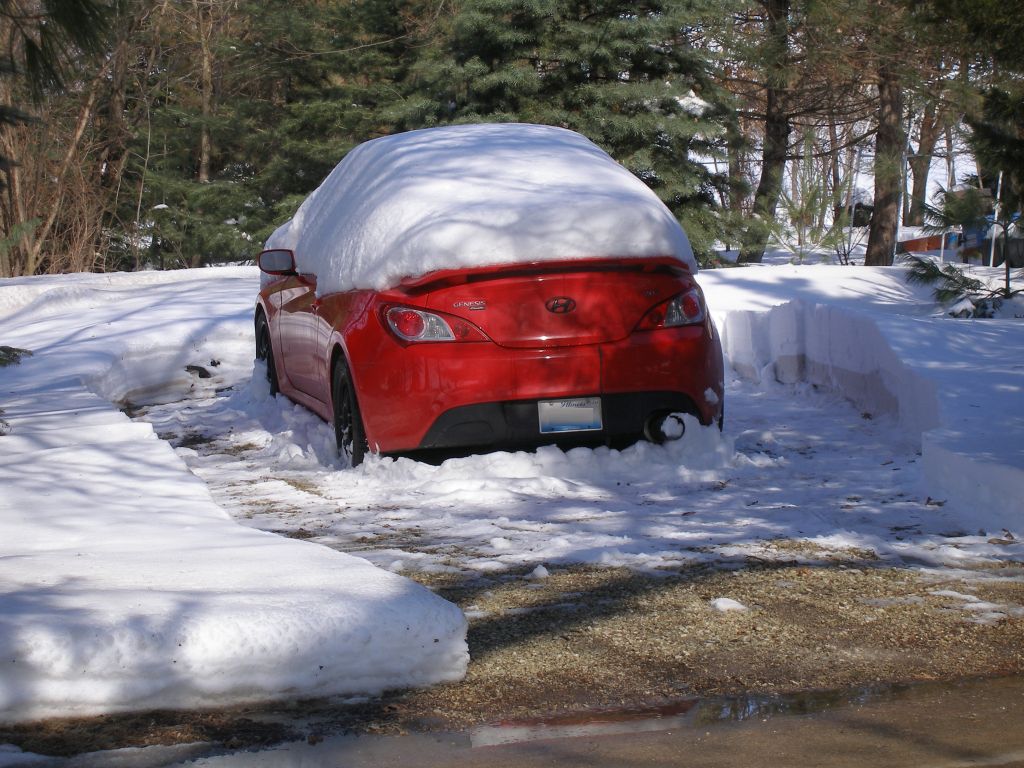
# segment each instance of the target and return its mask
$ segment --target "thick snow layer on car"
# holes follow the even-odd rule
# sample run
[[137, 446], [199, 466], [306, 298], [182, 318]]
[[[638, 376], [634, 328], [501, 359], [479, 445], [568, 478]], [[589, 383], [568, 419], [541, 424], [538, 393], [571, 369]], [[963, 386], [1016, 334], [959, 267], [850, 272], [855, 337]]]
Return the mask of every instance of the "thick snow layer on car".
[[418, 585], [358, 558], [316, 545], [242, 527], [214, 502], [207, 488], [148, 424], [132, 421], [109, 400], [143, 396], [165, 401], [183, 396], [193, 387], [218, 388], [236, 383], [252, 369], [251, 300], [256, 277], [253, 268], [0, 281], [0, 342], [33, 352], [0, 371], [0, 677], [0, 721], [156, 707], [212, 706], [261, 699], [374, 692], [461, 678], [467, 665], [466, 621], [458, 608]]
[[521, 124], [486, 124], [427, 129], [375, 139], [354, 149], [304, 202], [293, 218], [272, 234], [266, 247], [293, 249], [300, 271], [317, 275], [319, 295], [356, 288], [383, 289], [394, 285], [403, 277], [420, 275], [434, 270], [591, 257], [675, 256], [696, 272], [697, 268], [687, 237], [673, 215], [647, 186], [582, 135], [560, 128]]

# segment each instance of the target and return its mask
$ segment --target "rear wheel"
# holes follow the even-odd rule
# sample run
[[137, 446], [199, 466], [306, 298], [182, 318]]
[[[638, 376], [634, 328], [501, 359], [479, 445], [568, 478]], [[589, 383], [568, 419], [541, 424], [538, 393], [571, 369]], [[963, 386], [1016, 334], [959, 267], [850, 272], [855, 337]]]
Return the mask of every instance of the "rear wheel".
[[350, 372], [344, 360], [340, 358], [334, 365], [332, 380], [333, 422], [337, 447], [340, 456], [348, 461], [353, 467], [362, 463], [368, 448], [360, 413]]
[[261, 315], [256, 326], [256, 359], [266, 363], [266, 375], [270, 388], [271, 397], [279, 393], [279, 384], [267, 320]]

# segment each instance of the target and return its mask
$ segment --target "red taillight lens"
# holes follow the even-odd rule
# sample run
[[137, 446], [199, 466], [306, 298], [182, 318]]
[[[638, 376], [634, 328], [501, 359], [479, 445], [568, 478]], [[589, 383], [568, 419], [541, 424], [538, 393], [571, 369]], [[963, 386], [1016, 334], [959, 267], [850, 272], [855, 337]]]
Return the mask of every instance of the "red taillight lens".
[[393, 329], [401, 336], [407, 340], [420, 339], [426, 329], [426, 324], [421, 313], [410, 309], [397, 308], [388, 312], [388, 320]]
[[683, 295], [680, 303], [683, 317], [689, 322], [694, 322], [703, 321], [704, 313], [700, 298], [695, 292], [691, 291]]
[[393, 333], [403, 341], [412, 343], [427, 342], [462, 341], [482, 341], [486, 339], [483, 333], [470, 323], [460, 318], [408, 307], [392, 306], [385, 308], [382, 314], [386, 324]]
[[685, 292], [650, 309], [636, 328], [640, 330], [650, 330], [659, 328], [678, 327], [702, 324], [705, 318], [705, 310], [703, 297], [698, 287], [694, 286]]

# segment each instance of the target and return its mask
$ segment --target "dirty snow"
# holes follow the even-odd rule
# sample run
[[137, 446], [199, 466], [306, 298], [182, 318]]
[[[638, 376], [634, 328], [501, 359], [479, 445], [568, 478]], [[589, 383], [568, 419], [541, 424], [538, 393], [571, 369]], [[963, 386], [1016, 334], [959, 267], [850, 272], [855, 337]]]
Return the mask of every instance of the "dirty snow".
[[[700, 273], [734, 371], [726, 385], [726, 433], [687, 421], [682, 439], [662, 446], [493, 453], [430, 463], [374, 456], [353, 471], [337, 466], [328, 425], [269, 390], [252, 359], [252, 303], [260, 279], [255, 268], [0, 280], [0, 343], [34, 350], [19, 366], [0, 369], [0, 407], [13, 430], [0, 440], [6, 461], [0, 467], [0, 645], [20, 666], [0, 667], [0, 707], [7, 718], [50, 713], [306, 695], [451, 679], [465, 665], [464, 619], [456, 609], [389, 571], [460, 571], [485, 581], [512, 575], [537, 579], [562, 562], [622, 565], [651, 572], [697, 562], [832, 562], [854, 566], [880, 561], [917, 567], [940, 583], [954, 577], [1024, 579], [1020, 569], [971, 568], [1024, 558], [1019, 505], [1021, 494], [1019, 399], [1024, 371], [1019, 320], [954, 321], [903, 282], [901, 269], [766, 267]], [[1017, 616], [1020, 606], [981, 603], [966, 596], [944, 598], [969, 621], [1000, 621]], [[153, 404], [134, 421], [108, 404], [114, 399]], [[988, 497], [978, 489], [988, 467], [1005, 471]], [[937, 444], [953, 458], [957, 477], [946, 478]]]
[[488, 124], [432, 128], [379, 138], [356, 147], [303, 203], [292, 218], [271, 235], [266, 247], [293, 249], [300, 272], [316, 274], [318, 295], [354, 288], [384, 289], [401, 279], [439, 269], [603, 256], [676, 256], [694, 272], [698, 269], [684, 231], [652, 190], [585, 137], [565, 129], [529, 124]]

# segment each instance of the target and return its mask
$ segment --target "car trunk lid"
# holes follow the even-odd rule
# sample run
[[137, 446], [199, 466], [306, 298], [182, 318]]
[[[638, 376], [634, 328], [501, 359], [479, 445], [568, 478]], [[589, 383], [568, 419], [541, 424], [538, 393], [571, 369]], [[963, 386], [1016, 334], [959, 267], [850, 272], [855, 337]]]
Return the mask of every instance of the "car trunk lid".
[[680, 262], [670, 258], [650, 259], [625, 259], [567, 262], [435, 273], [402, 285], [408, 292], [421, 295], [427, 308], [461, 316], [475, 324], [497, 344], [512, 348], [547, 348], [612, 342], [627, 337], [650, 309], [693, 284], [688, 271]]

